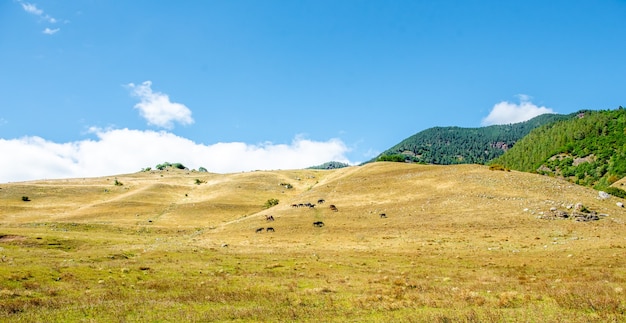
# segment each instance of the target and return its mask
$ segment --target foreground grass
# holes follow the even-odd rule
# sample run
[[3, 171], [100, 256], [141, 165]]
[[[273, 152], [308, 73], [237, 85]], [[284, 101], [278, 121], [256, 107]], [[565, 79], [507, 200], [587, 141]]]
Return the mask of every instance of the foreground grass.
[[503, 251], [472, 251], [460, 255], [458, 248], [441, 248], [442, 241], [411, 250], [330, 251], [313, 247], [295, 253], [285, 248], [273, 250], [239, 251], [232, 247], [204, 248], [193, 245], [193, 232], [158, 230], [148, 233], [112, 227], [69, 224], [48, 224], [42, 227], [1, 227], [5, 233], [1, 247], [0, 318], [5, 321], [48, 322], [77, 321], [257, 321], [436, 321], [496, 322], [507, 321], [550, 321], [554, 322], [621, 321], [625, 320], [626, 296], [623, 290], [626, 276], [622, 247], [598, 250], [592, 255], [561, 256], [559, 251], [547, 252], [541, 249], [526, 251], [522, 258]]

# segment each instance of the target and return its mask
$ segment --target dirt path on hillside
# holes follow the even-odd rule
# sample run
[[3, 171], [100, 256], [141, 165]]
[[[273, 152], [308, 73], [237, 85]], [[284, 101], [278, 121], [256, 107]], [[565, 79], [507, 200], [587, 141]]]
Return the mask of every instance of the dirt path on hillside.
[[323, 177], [316, 186], [324, 185], [330, 182], [339, 180], [340, 179], [349, 176], [354, 173], [359, 171], [361, 168], [358, 166], [351, 166], [353, 167], [348, 167], [336, 170], [334, 173], [328, 175]]
[[70, 218], [79, 215], [84, 210], [89, 208], [96, 207], [100, 205], [108, 203], [113, 202], [127, 198], [130, 196], [135, 195], [150, 189], [157, 184], [153, 183], [153, 184], [146, 185], [133, 189], [129, 189], [128, 191], [116, 196], [106, 199], [88, 204], [81, 205], [78, 208], [66, 211], [60, 218]]

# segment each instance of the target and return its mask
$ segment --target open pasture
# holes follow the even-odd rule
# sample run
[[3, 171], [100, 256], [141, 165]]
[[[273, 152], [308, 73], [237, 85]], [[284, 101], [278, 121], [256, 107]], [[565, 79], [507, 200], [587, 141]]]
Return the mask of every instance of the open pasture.
[[[225, 175], [175, 170], [145, 172], [98, 178], [33, 181], [0, 185], [0, 320], [20, 322], [164, 321], [171, 322], [239, 321], [396, 322], [620, 322], [626, 320], [626, 211], [616, 205], [618, 198], [599, 199], [597, 191], [545, 176], [516, 172], [494, 171], [479, 165], [436, 166], [389, 163], [378, 163], [335, 170], [260, 171]], [[577, 203], [599, 215], [599, 220], [584, 222], [554, 216], [558, 211], [573, 214]], [[262, 207], [269, 199], [279, 199], [278, 206]], [[307, 202], [315, 206], [293, 207]]]

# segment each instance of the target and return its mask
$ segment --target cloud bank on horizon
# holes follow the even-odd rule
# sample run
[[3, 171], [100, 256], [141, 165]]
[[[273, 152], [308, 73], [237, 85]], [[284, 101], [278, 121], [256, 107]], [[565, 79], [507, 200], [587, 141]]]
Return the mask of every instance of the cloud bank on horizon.
[[[183, 104], [172, 102], [167, 94], [152, 91], [152, 81], [146, 81], [138, 85], [129, 82], [130, 95], [140, 100], [134, 107], [148, 124], [169, 130], [105, 129], [93, 127], [88, 131], [97, 138], [64, 143], [57, 143], [35, 136], [12, 139], [0, 139], [0, 151], [11, 151], [12, 158], [0, 159], [0, 182], [9, 182], [33, 180], [105, 176], [135, 172], [165, 162], [179, 162], [191, 169], [206, 168], [209, 172], [224, 173], [258, 170], [299, 169], [334, 161], [356, 164], [345, 156], [350, 150], [341, 139], [334, 138], [324, 141], [311, 140], [297, 134], [289, 145], [266, 142], [255, 144], [239, 142], [218, 143], [207, 145], [194, 142], [170, 132], [175, 124], [188, 125], [194, 123], [191, 110]], [[504, 101], [495, 105], [487, 117], [483, 120], [483, 124], [512, 123], [527, 120], [541, 113], [548, 113], [553, 110], [543, 107], [538, 107], [530, 102], [530, 97], [520, 95], [520, 105]]]
[[0, 160], [0, 182], [103, 176], [136, 172], [163, 162], [179, 162], [191, 169], [205, 168], [211, 172], [226, 173], [255, 170], [292, 169], [305, 168], [333, 160], [344, 162], [349, 162], [344, 154], [348, 149], [341, 140], [315, 141], [296, 136], [290, 144], [281, 144], [265, 143], [254, 145], [240, 142], [220, 143], [209, 145], [199, 144], [171, 133], [162, 131], [122, 129], [90, 129], [97, 136], [97, 140], [85, 140], [60, 144], [48, 141], [39, 137], [28, 137], [10, 140], [0, 139], [0, 151], [11, 151], [13, 157]]
[[[0, 151], [11, 151], [12, 158], [0, 159], [0, 182], [103, 176], [134, 172], [165, 162], [179, 162], [191, 169], [205, 168], [211, 172], [224, 173], [258, 170], [297, 169], [318, 165], [330, 161], [349, 163], [346, 153], [350, 150], [341, 140], [333, 138], [326, 141], [311, 140], [297, 134], [290, 144], [277, 144], [270, 142], [252, 144], [240, 142], [218, 143], [207, 145], [197, 143], [167, 131], [127, 129], [103, 129], [92, 127], [88, 132], [96, 136], [96, 140], [86, 140], [64, 143], [56, 143], [37, 136], [14, 139], [0, 139]], [[153, 91], [151, 81], [146, 81], [139, 85], [131, 83], [127, 85], [131, 96], [138, 98], [140, 102], [134, 106], [149, 125], [172, 130], [175, 123], [186, 125], [194, 123], [191, 110], [181, 103], [171, 102], [167, 94]]]

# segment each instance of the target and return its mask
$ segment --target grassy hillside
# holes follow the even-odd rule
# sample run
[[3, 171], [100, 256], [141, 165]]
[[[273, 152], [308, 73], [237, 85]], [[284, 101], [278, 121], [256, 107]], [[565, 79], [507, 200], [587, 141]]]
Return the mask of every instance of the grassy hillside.
[[[50, 322], [83, 321], [242, 321], [381, 322], [500, 322], [504, 321], [579, 322], [625, 321], [626, 317], [626, 259], [623, 255], [626, 210], [616, 205], [622, 198], [598, 199], [597, 191], [552, 177], [522, 172], [490, 171], [487, 166], [471, 165], [441, 166], [382, 162], [333, 170], [295, 170], [228, 174], [224, 175], [176, 170], [146, 172], [109, 177], [0, 184], [0, 318], [5, 321]], [[586, 222], [575, 221], [576, 203], [598, 216], [598, 220]], [[266, 210], [263, 206], [268, 199], [279, 199], [279, 204]], [[292, 207], [309, 202], [315, 207]], [[274, 228], [257, 233], [257, 228]], [[312, 226], [320, 220], [325, 226]]]
[[545, 114], [524, 122], [506, 125], [499, 125], [477, 128], [443, 127], [438, 127], [427, 129], [414, 135], [385, 151], [372, 161], [378, 160], [393, 161], [407, 161], [430, 164], [448, 165], [455, 164], [484, 164], [501, 155], [508, 149], [515, 145], [517, 141], [527, 135], [531, 130], [543, 125], [559, 120], [571, 119], [574, 115]]
[[595, 111], [582, 111], [577, 118], [562, 121], [539, 128], [533, 131], [504, 155], [493, 161], [493, 164], [499, 164], [511, 169], [559, 176], [578, 184], [604, 189], [626, 175], [626, 110], [621, 108], [615, 110]]

